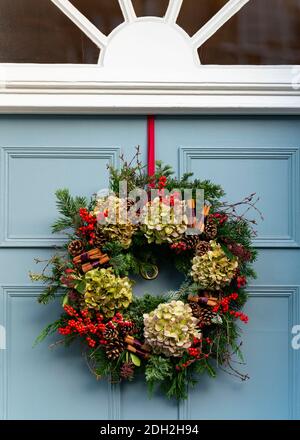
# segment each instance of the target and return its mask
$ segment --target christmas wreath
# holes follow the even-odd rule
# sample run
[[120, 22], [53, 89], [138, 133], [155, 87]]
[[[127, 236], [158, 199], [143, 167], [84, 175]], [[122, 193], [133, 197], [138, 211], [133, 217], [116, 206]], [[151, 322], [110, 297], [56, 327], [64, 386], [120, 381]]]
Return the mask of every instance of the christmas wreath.
[[[53, 233], [63, 232], [67, 233], [68, 241], [47, 263], [42, 273], [30, 273], [31, 280], [46, 284], [38, 300], [44, 304], [61, 296], [63, 310], [57, 321], [47, 326], [36, 340], [40, 343], [48, 334], [57, 333], [63, 337], [58, 341], [67, 344], [79, 339], [83, 344], [83, 349], [89, 368], [98, 378], [107, 377], [114, 383], [133, 379], [139, 372], [144, 375], [151, 392], [158, 384], [169, 398], [185, 399], [187, 395], [188, 384], [194, 384], [200, 374], [207, 373], [213, 378], [219, 368], [244, 380], [248, 377], [239, 373], [232, 363], [237, 355], [243, 363], [240, 347], [238, 321], [247, 323], [248, 318], [241, 310], [247, 299], [246, 287], [247, 279], [256, 276], [251, 266], [256, 257], [256, 252], [251, 245], [254, 220], [249, 220], [245, 214], [251, 208], [257, 209], [255, 193], [235, 205], [224, 202], [224, 192], [221, 187], [206, 180], [191, 180], [192, 173], [184, 174], [181, 179], [174, 178], [172, 168], [157, 161], [155, 176], [148, 176], [137, 152], [134, 160], [129, 163], [122, 158], [120, 170], [110, 166], [110, 192], [100, 192], [89, 200], [83, 197], [72, 197], [66, 188], [56, 191], [57, 206], [61, 216], [53, 225]], [[157, 278], [162, 261], [167, 261], [183, 274], [183, 282], [179, 289], [158, 295], [133, 296], [133, 275], [149, 279]], [[205, 195], [199, 216], [196, 211], [198, 193]], [[121, 184], [126, 181], [127, 194], [120, 193]], [[189, 198], [182, 196], [188, 192]]]

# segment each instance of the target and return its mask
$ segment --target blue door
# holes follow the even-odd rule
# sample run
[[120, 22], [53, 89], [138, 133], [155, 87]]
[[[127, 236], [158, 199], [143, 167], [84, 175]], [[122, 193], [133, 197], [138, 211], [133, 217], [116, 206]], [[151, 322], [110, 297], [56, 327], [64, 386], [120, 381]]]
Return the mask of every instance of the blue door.
[[[251, 321], [244, 328], [243, 349], [247, 364], [244, 368], [251, 378], [246, 382], [240, 382], [224, 373], [214, 380], [203, 378], [195, 389], [190, 391], [188, 400], [180, 405], [157, 394], [149, 401], [142, 381], [119, 387], [99, 381], [90, 373], [78, 346], [66, 349], [54, 344], [59, 338], [55, 337], [32, 349], [33, 341], [44, 325], [54, 320], [59, 312], [59, 303], [41, 307], [35, 300], [42, 289], [28, 281], [28, 270], [35, 270], [34, 257], [46, 259], [52, 254], [54, 246], [62, 243], [62, 237], [50, 235], [50, 225], [56, 217], [54, 191], [60, 187], [69, 187], [72, 193], [89, 195], [107, 186], [107, 162], [117, 164], [120, 151], [131, 157], [137, 144], [146, 153], [146, 117], [100, 117], [0, 116], [0, 324], [6, 332], [6, 350], [2, 342], [0, 353], [0, 417], [4, 419], [148, 419], [285, 419], [300, 418], [299, 350], [292, 348], [292, 327], [300, 323], [300, 305], [299, 301], [300, 269], [299, 155], [300, 121], [297, 117], [158, 117], [156, 122], [157, 158], [171, 164], [178, 173], [193, 171], [197, 177], [208, 178], [223, 186], [230, 200], [238, 200], [254, 191], [260, 195], [260, 207], [266, 219], [259, 224], [255, 245], [260, 249], [256, 268], [259, 277], [249, 288], [250, 298], [247, 309]], [[157, 293], [177, 286], [180, 280], [173, 277], [173, 268], [165, 267], [155, 282], [138, 282], [136, 291]]]

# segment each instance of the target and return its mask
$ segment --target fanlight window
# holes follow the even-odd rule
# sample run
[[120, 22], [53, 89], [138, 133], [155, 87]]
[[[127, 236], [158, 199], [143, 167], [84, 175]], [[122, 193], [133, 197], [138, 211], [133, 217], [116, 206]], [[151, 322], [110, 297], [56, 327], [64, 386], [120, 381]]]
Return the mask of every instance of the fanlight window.
[[127, 65], [168, 69], [197, 68], [202, 64], [300, 64], [300, 0], [92, 0], [1, 0], [0, 9], [0, 63], [52, 63], [95, 64], [114, 69]]

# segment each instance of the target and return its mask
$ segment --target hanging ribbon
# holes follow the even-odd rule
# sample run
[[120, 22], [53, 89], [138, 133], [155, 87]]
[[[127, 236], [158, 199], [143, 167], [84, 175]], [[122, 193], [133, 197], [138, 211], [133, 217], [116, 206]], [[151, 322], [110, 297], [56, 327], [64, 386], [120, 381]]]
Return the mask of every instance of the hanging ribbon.
[[147, 121], [148, 142], [148, 175], [152, 177], [155, 173], [155, 120], [154, 116], [148, 116]]
[[[154, 176], [155, 172], [155, 119], [152, 115], [147, 117], [147, 129], [148, 151], [147, 164], [148, 172], [148, 176]], [[140, 269], [140, 273], [143, 278], [147, 280], [152, 280], [157, 277], [159, 272], [158, 267], [154, 264], [149, 264], [147, 269], [143, 268]]]

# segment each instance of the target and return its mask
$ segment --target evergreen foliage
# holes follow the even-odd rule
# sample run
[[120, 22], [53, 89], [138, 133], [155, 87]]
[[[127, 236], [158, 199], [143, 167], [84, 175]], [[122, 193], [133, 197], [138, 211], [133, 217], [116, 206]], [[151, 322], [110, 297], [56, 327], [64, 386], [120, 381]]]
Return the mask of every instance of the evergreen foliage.
[[166, 380], [171, 378], [173, 374], [173, 366], [171, 360], [167, 358], [161, 356], [157, 356], [153, 355], [149, 360], [145, 368], [145, 375], [148, 388], [150, 395], [152, 394], [156, 385], [159, 384], [159, 385]]
[[71, 197], [69, 190], [64, 188], [56, 191], [57, 205], [58, 212], [62, 215], [52, 226], [52, 232], [55, 233], [63, 231], [70, 228], [75, 228], [79, 226], [81, 222], [79, 215], [79, 208], [85, 208], [88, 204], [88, 200], [84, 197]]
[[192, 190], [193, 198], [197, 197], [196, 196], [196, 190], [203, 190], [204, 192], [205, 201], [210, 203], [217, 207], [219, 199], [225, 195], [225, 193], [220, 185], [213, 184], [210, 180], [202, 180], [198, 179], [190, 180], [193, 176], [193, 173], [184, 173], [182, 177], [179, 179], [173, 177], [174, 173], [172, 167], [168, 165], [164, 165], [161, 161], [156, 161], [156, 172], [155, 176], [157, 180], [162, 176], [167, 176], [167, 181], [166, 188], [170, 192], [176, 190], [182, 191], [185, 189]]

